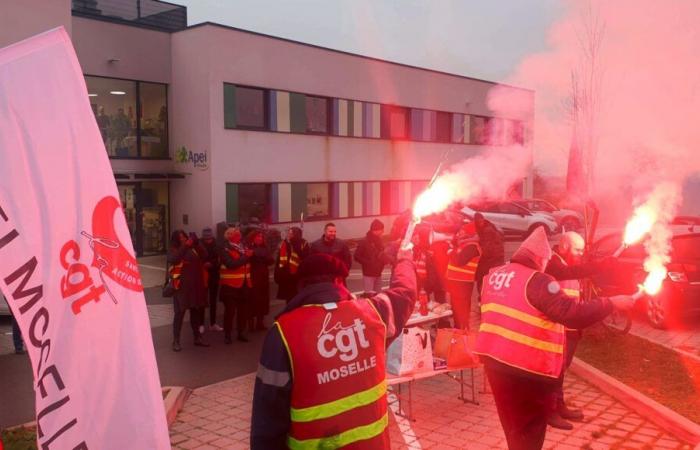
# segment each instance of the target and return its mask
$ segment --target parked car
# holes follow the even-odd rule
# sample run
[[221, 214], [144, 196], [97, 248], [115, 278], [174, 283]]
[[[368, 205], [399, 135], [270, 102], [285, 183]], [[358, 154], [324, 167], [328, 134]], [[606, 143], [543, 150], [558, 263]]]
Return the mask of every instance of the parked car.
[[543, 226], [548, 234], [555, 234], [559, 232], [560, 228], [555, 218], [551, 215], [547, 213], [533, 212], [528, 209], [513, 202], [485, 202], [477, 205], [470, 205], [465, 207], [461, 210], [471, 221], [476, 212], [481, 212], [485, 218], [498, 227], [506, 237], [526, 237], [539, 226]]
[[539, 199], [523, 199], [519, 200], [514, 200], [513, 202], [534, 212], [547, 213], [554, 217], [561, 228], [568, 231], [573, 231], [581, 229], [583, 226], [584, 220], [582, 214], [576, 211], [568, 209], [562, 209], [545, 200]]
[[[643, 300], [647, 318], [655, 328], [665, 328], [690, 312], [700, 312], [700, 233], [688, 232], [687, 226], [673, 226], [671, 261], [667, 266], [668, 274], [662, 285], [661, 291], [655, 296], [645, 296]], [[643, 265], [646, 254], [643, 242], [629, 247], [622, 252], [614, 269], [605, 272], [594, 278], [594, 282], [601, 290], [601, 295], [632, 294], [638, 290], [638, 285], [642, 284], [646, 276]], [[604, 236], [592, 245], [592, 258], [600, 258], [612, 255], [620, 245], [622, 233], [615, 233]]]
[[11, 315], [8, 303], [2, 293], [0, 293], [0, 316], [9, 316]]

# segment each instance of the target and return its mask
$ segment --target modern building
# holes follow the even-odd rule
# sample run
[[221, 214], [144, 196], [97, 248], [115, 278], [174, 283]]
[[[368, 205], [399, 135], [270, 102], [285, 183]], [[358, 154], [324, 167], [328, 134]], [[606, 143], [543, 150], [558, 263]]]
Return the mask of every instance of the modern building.
[[[71, 36], [84, 73], [90, 99], [111, 162], [138, 255], [164, 252], [170, 229], [181, 228], [197, 232], [220, 221], [237, 222], [256, 217], [280, 229], [296, 223], [304, 216], [306, 238], [315, 239], [329, 220], [337, 224], [340, 237], [361, 237], [373, 218], [383, 219], [388, 226], [394, 215], [410, 207], [415, 196], [423, 189], [445, 152], [451, 148], [450, 162], [472, 157], [485, 148], [520, 143], [531, 153], [534, 92], [510, 86], [531, 99], [532, 108], [518, 117], [495, 117], [487, 105], [487, 94], [496, 83], [372, 58], [206, 22], [187, 27], [185, 7], [154, 0], [12, 0], [3, 3], [0, 18], [0, 47], [57, 26], [64, 26]], [[529, 178], [516, 188], [528, 195], [532, 190]]]

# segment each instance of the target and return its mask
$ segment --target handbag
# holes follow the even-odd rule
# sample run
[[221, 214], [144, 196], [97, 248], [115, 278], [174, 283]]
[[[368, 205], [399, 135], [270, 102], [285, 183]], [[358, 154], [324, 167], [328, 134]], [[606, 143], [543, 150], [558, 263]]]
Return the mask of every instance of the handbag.
[[433, 370], [433, 358], [429, 332], [420, 328], [414, 327], [404, 329], [400, 335], [394, 340], [387, 350], [387, 363], [386, 368], [387, 372], [393, 375], [401, 376], [431, 371]]
[[453, 368], [476, 367], [479, 363], [478, 357], [472, 352], [476, 338], [476, 334], [470, 333], [466, 330], [446, 328], [438, 328], [435, 344], [435, 356], [446, 360], [448, 368]]

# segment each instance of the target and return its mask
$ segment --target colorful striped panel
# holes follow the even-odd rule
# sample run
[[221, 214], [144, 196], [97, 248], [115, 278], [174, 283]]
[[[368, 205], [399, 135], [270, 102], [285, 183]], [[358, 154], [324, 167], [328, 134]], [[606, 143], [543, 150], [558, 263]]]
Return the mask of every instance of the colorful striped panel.
[[365, 182], [363, 185], [364, 209], [364, 215], [366, 216], [379, 215], [381, 211], [381, 184], [377, 181], [370, 182]]
[[390, 187], [390, 191], [391, 205], [389, 209], [388, 214], [394, 214], [398, 212], [400, 206], [399, 193], [400, 185], [401, 181], [392, 181]]
[[338, 211], [335, 217], [344, 218], [349, 217], [349, 197], [348, 193], [349, 189], [349, 183], [337, 183], [338, 203]]
[[[273, 210], [276, 210], [277, 222], [292, 222], [292, 191], [290, 183], [280, 183], [272, 185], [277, 188], [272, 190], [277, 197], [275, 202], [273, 199]], [[273, 212], [273, 218], [275, 215]]]
[[289, 93], [290, 128], [291, 132], [298, 133], [306, 133], [307, 126], [306, 107], [306, 97], [304, 94], [296, 93]]
[[365, 102], [363, 105], [363, 137], [380, 138], [380, 105], [375, 103], [369, 103]]
[[359, 217], [364, 215], [364, 198], [363, 193], [364, 187], [364, 183], [360, 182], [353, 182], [353, 217]]
[[269, 91], [270, 130], [274, 131], [285, 132], [290, 132], [290, 115], [289, 92], [281, 91]]
[[410, 181], [401, 181], [399, 183], [398, 204], [398, 208], [395, 212], [399, 214], [407, 210], [412, 208], [412, 185]]
[[364, 136], [363, 131], [363, 114], [364, 112], [363, 103], [359, 101], [351, 101], [352, 105], [353, 117], [352, 121], [354, 126], [348, 128], [352, 130], [352, 135], [356, 137], [360, 137]]
[[464, 121], [465, 115], [456, 113], [452, 114], [452, 137], [451, 141], [455, 143], [460, 143], [465, 142], [465, 136]]
[[411, 109], [411, 124], [410, 128], [412, 140], [423, 141], [436, 141], [437, 113], [434, 111], [418, 109]]
[[380, 214], [385, 215], [391, 214], [392, 206], [392, 181], [380, 181]]
[[333, 111], [333, 125], [332, 134], [338, 136], [353, 136], [353, 124], [354, 120], [353, 113], [353, 103], [354, 102], [342, 99], [333, 99], [332, 105]]

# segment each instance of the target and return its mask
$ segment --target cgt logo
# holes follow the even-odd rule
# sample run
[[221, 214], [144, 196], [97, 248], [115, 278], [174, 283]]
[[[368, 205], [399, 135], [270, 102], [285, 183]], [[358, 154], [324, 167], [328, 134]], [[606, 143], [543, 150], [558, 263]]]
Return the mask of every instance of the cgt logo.
[[341, 360], [345, 362], [353, 361], [359, 354], [358, 343], [361, 348], [365, 349], [371, 346], [364, 333], [366, 327], [362, 321], [356, 318], [351, 326], [343, 326], [340, 321], [329, 327], [333, 315], [329, 312], [325, 317], [321, 331], [318, 336], [317, 347], [319, 354], [325, 358], [332, 358], [338, 355]]
[[492, 273], [489, 277], [488, 283], [496, 290], [501, 290], [503, 287], [510, 288], [510, 283], [515, 276], [515, 271], [507, 272], [501, 272], [497, 271]]
[[184, 145], [176, 151], [175, 160], [177, 163], [186, 164], [192, 164], [193, 167], [203, 170], [206, 170], [208, 167], [208, 155], [206, 151], [202, 152], [195, 152], [189, 151]]
[[[92, 223], [92, 234], [81, 230], [82, 241], [69, 240], [62, 247], [60, 253], [60, 263], [66, 274], [61, 278], [60, 289], [63, 299], [71, 301], [71, 310], [76, 316], [88, 302], [99, 302], [105, 294], [117, 305], [117, 299], [110, 288], [109, 283], [113, 282], [125, 288], [138, 292], [143, 290], [136, 259], [130, 254], [121, 242], [114, 226], [115, 211], [121, 210], [121, 203], [115, 198], [109, 195], [98, 202], [93, 212]], [[124, 220], [122, 215], [118, 220]]]

